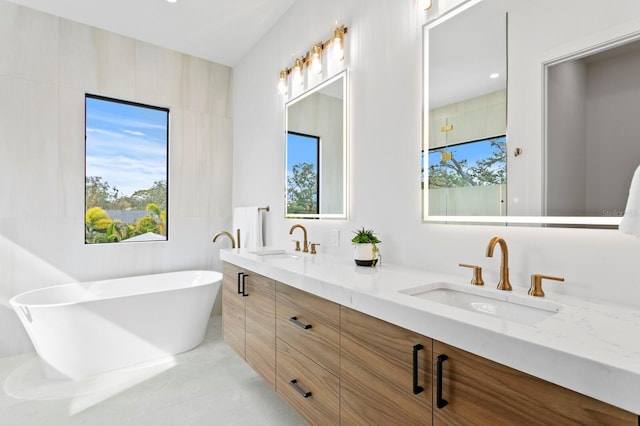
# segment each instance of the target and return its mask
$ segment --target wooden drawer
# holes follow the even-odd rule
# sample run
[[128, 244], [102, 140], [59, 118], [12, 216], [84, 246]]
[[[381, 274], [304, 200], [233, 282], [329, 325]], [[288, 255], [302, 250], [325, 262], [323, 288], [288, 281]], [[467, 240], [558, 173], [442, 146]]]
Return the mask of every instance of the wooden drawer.
[[[294, 348], [338, 376], [340, 363], [340, 305], [326, 300], [289, 286], [276, 282], [276, 335]], [[295, 318], [296, 323], [291, 318]]]
[[[279, 338], [277, 338], [277, 369], [276, 385], [278, 394], [293, 408], [311, 424], [326, 425], [339, 425], [339, 379], [335, 376], [306, 357]], [[295, 381], [296, 388], [291, 382]], [[308, 393], [305, 397], [304, 393]]]

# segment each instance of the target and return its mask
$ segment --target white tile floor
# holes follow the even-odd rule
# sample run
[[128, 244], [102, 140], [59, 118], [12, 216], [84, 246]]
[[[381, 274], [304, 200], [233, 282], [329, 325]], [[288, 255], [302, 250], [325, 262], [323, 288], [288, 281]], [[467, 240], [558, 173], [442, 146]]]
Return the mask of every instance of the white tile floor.
[[221, 334], [221, 317], [212, 317], [204, 344], [170, 360], [105, 374], [81, 381], [49, 381], [42, 375], [36, 354], [28, 354], [0, 359], [0, 426], [56, 426], [60, 425], [123, 426], [276, 425], [305, 425], [304, 421], [284, 403], [252, 369], [224, 343]]

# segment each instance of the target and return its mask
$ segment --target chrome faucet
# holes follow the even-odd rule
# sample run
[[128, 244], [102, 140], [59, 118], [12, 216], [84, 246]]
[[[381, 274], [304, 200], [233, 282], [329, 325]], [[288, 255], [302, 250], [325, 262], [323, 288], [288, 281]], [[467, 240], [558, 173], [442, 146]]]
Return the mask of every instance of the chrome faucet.
[[[302, 243], [303, 248], [303, 252], [307, 253], [309, 250], [307, 236], [307, 231], [305, 227], [303, 225], [299, 224], [294, 224], [290, 229], [289, 234], [292, 235], [293, 231], [297, 228], [298, 228], [302, 229], [303, 233], [303, 245]], [[300, 249], [298, 244], [296, 244], [296, 250], [299, 251]]]
[[507, 245], [505, 240], [501, 237], [496, 236], [491, 239], [487, 247], [486, 254], [487, 257], [493, 257], [493, 252], [496, 244], [499, 244], [501, 249], [501, 256], [500, 277], [499, 282], [497, 286], [498, 289], [506, 291], [511, 291], [512, 289], [509, 279], [508, 256], [508, 250]]
[[220, 231], [222, 232], [218, 232], [213, 238], [212, 242], [216, 242], [217, 239], [222, 236], [227, 236], [231, 241], [231, 248], [235, 248], [236, 244], [235, 240], [231, 233], [230, 233], [226, 231]]

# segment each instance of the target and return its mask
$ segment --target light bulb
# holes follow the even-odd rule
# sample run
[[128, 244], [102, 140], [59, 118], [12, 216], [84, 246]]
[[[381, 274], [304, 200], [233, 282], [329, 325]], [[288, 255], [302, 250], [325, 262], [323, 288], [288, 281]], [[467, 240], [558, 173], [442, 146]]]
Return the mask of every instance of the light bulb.
[[310, 63], [310, 71], [315, 74], [322, 74], [322, 44], [317, 44], [313, 46], [311, 58]]
[[303, 63], [302, 59], [298, 58], [299, 59], [296, 59], [294, 67], [292, 73], [293, 71], [293, 83], [302, 86], [304, 82], [302, 71]]
[[344, 60], [344, 27], [337, 27], [334, 33], [334, 38], [332, 44], [333, 54], [335, 59], [339, 61]]
[[281, 95], [286, 96], [288, 92], [288, 88], [287, 81], [286, 76], [287, 78], [287, 72], [288, 71], [284, 70], [280, 72], [280, 76], [279, 80], [278, 89]]

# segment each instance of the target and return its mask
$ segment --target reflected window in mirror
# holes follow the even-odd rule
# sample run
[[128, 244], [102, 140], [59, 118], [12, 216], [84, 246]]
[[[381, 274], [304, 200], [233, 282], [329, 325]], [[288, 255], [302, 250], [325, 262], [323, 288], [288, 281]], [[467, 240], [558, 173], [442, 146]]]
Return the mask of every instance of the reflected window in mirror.
[[430, 213], [437, 216], [448, 215], [481, 216], [504, 216], [506, 212], [505, 204], [506, 188], [506, 136], [497, 137], [433, 148], [428, 151], [428, 188]]
[[[301, 219], [319, 219], [332, 218], [343, 219], [347, 217], [348, 109], [347, 71], [344, 70], [288, 102], [285, 111], [285, 217]], [[309, 136], [305, 159], [300, 157], [301, 143], [297, 140], [303, 135]], [[290, 179], [305, 181], [305, 191]], [[311, 182], [314, 174], [317, 181], [314, 196]], [[305, 193], [311, 195], [302, 197], [302, 203], [295, 202]], [[301, 164], [297, 169], [294, 177], [294, 164]], [[290, 143], [291, 139], [296, 139], [296, 143]], [[304, 203], [307, 207], [301, 208]], [[310, 138], [315, 138], [313, 143]], [[315, 148], [315, 159], [313, 154]]]
[[150, 241], [166, 241], [168, 233], [167, 201], [168, 197], [168, 131], [169, 109], [87, 94], [85, 102], [85, 244]]
[[293, 132], [287, 132], [287, 212], [290, 214], [318, 214], [320, 202], [319, 195], [320, 169], [319, 165], [320, 139], [318, 136], [309, 135]]

